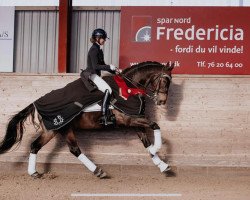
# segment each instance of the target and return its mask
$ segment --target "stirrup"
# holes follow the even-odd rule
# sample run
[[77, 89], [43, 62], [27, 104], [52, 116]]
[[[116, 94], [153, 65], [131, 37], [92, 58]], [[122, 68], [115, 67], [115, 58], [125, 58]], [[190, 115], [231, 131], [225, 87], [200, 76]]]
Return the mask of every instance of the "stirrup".
[[100, 119], [100, 124], [105, 126], [114, 125], [115, 123], [113, 116], [108, 117], [106, 116], [102, 116]]

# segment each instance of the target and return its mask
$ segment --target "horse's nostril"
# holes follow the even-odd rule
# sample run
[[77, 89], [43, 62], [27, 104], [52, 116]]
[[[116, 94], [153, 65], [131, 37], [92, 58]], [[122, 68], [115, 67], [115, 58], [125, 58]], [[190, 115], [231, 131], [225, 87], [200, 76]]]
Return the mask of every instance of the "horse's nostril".
[[166, 102], [162, 100], [158, 100], [160, 101], [157, 101], [157, 105], [164, 105], [165, 103]]
[[158, 103], [161, 105], [165, 105], [166, 101], [163, 101], [163, 100]]

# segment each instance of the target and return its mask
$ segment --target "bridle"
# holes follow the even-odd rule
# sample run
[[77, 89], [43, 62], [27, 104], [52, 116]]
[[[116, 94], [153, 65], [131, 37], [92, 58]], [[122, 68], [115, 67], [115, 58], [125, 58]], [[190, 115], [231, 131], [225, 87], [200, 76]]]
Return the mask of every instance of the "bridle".
[[[171, 76], [165, 73], [162, 72], [160, 73], [152, 80], [148, 80], [146, 84], [145, 88], [151, 91], [152, 95], [150, 97], [151, 99], [155, 99], [156, 97], [159, 93], [166, 94], [168, 91], [169, 86], [171, 82], [172, 78]], [[164, 81], [166, 82], [165, 85], [166, 90], [161, 90], [160, 86], [162, 81]], [[151, 82], [151, 85], [155, 85], [155, 87], [153, 89], [149, 88], [148, 87]], [[169, 81], [165, 81], [166, 79]], [[156, 84], [153, 83], [157, 82], [156, 83]]]
[[[151, 78], [146, 82], [145, 86], [140, 83], [133, 80], [129, 78], [123, 74], [119, 72], [117, 73], [120, 75], [134, 86], [137, 88], [143, 88], [145, 91], [146, 96], [147, 96], [151, 99], [155, 99], [158, 94], [161, 93], [167, 93], [167, 91], [164, 91], [160, 90], [160, 87], [161, 81], [166, 80], [166, 78], [167, 78], [169, 82], [168, 82], [167, 81], [165, 86], [168, 88], [172, 79], [173, 78], [169, 75], [163, 72], [163, 68], [162, 70], [152, 81]], [[157, 82], [155, 87], [152, 89], [153, 88], [149, 88], [149, 84], [154, 85], [155, 82]], [[148, 90], [153, 94], [150, 94], [146, 91]], [[168, 84], [168, 87], [167, 85]]]

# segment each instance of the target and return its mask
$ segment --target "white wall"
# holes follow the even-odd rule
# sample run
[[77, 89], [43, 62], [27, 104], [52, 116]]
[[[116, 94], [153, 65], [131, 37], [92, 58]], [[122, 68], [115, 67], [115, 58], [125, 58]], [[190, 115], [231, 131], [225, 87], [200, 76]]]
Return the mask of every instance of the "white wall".
[[[250, 6], [250, 0], [143, 0], [145, 1], [139, 0], [104, 0], [106, 1], [100, 0], [73, 0], [73, 6]], [[59, 0], [4, 0], [0, 0], [0, 6], [58, 6], [59, 4]]]
[[[1, 59], [0, 66], [0, 72], [12, 72], [13, 70], [13, 56], [14, 36], [14, 17], [15, 9], [12, 5], [12, 7], [0, 7], [0, 20], [1, 18], [0, 25], [0, 61]], [[6, 20], [1, 20], [4, 19]]]
[[143, 0], [145, 1], [139, 0], [111, 0], [107, 1], [99, 0], [92, 1], [94, 0], [83, 0], [85, 1], [79, 0], [73, 0], [73, 5], [78, 6], [87, 6], [85, 5], [94, 6], [242, 6], [248, 4], [246, 3], [247, 1], [249, 6], [249, 0]]
[[[160, 152], [160, 156], [168, 159], [171, 165], [181, 166], [206, 166], [235, 167], [250, 167], [250, 100], [250, 76], [188, 75], [173, 75], [173, 79], [170, 88], [167, 106], [156, 108], [149, 101], [146, 108], [147, 117], [156, 122], [160, 126], [164, 143]], [[83, 152], [89, 156], [98, 164], [139, 165], [153, 165], [149, 155], [137, 136], [136, 132], [131, 129], [123, 129], [118, 130], [88, 131], [86, 130], [77, 133], [78, 143]], [[41, 96], [53, 90], [64, 86], [68, 83], [73, 81], [79, 78], [79, 74], [56, 74], [52, 75], [42, 74], [25, 74], [8, 73], [0, 75], [0, 97], [5, 97], [0, 99], [0, 141], [5, 134], [6, 124], [11, 116], [22, 109]], [[38, 154], [38, 162], [47, 163], [72, 163], [79, 164], [79, 162], [69, 151], [64, 139], [58, 136], [48, 143]], [[31, 142], [35, 140], [39, 134], [31, 124], [29, 120], [27, 120], [25, 133], [21, 144], [19, 148], [12, 152], [0, 155], [0, 162], [27, 162]]]
[[239, 6], [242, 0], [172, 0], [173, 3], [171, 4], [174, 6]]
[[244, 0], [243, 3], [244, 6], [250, 6], [250, 1], [248, 0]]
[[0, 6], [58, 6], [59, 4], [59, 0], [0, 0]]

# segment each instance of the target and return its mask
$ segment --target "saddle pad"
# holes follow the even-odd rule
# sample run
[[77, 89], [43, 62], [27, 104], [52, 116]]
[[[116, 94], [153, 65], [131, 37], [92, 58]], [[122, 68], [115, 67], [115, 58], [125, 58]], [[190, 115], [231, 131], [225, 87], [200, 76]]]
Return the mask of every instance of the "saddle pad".
[[122, 78], [122, 77], [116, 75], [115, 77], [114, 75], [114, 79], [117, 84], [119, 88], [119, 95], [126, 100], [129, 98], [127, 97], [138, 95], [138, 94], [145, 95], [145, 90], [143, 90], [138, 88], [134, 88], [128, 87], [126, 83]]

